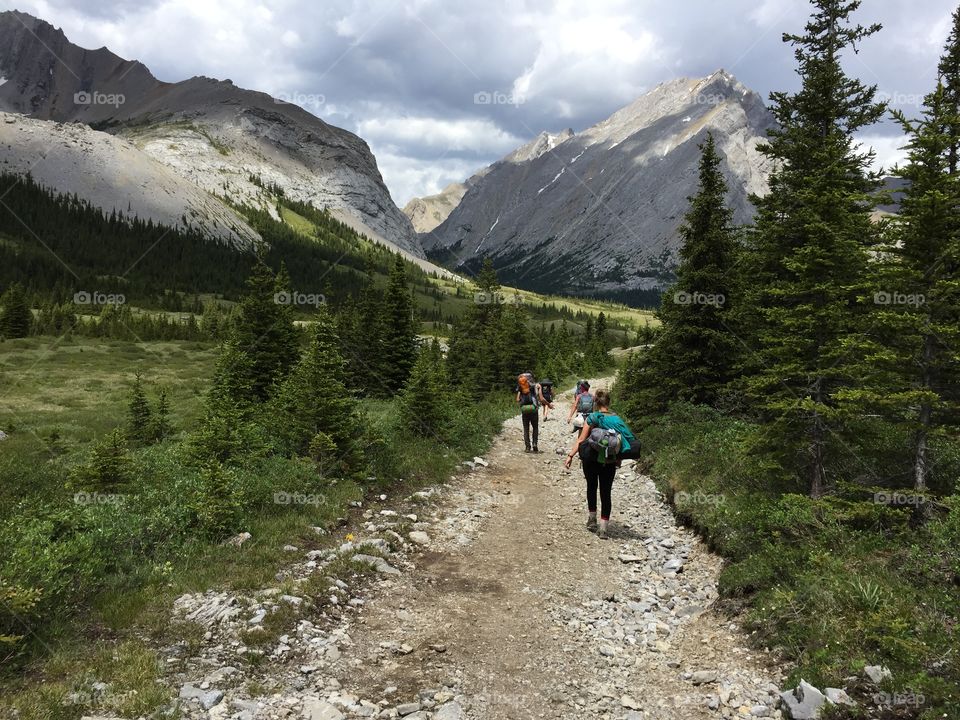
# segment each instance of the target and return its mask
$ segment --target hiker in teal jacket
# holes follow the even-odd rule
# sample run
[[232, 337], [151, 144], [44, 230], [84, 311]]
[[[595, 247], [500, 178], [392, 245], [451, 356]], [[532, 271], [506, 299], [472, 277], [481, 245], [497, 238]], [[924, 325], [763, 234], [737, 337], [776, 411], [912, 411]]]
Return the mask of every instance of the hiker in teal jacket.
[[[598, 410], [587, 415], [584, 425], [573, 447], [565, 460], [565, 467], [570, 468], [574, 457], [580, 455], [586, 483], [588, 511], [587, 529], [592, 532], [597, 532], [599, 538], [606, 539], [609, 519], [612, 512], [612, 487], [617, 468], [625, 453], [630, 457], [636, 457], [639, 450], [639, 443], [630, 429], [620, 417], [610, 411], [610, 394], [604, 390], [598, 390], [593, 399]], [[616, 462], [603, 463], [599, 462], [595, 452], [589, 449], [587, 439], [594, 428], [611, 429], [620, 434], [621, 446]], [[600, 496], [600, 522], [597, 521], [597, 499], [598, 489]]]
[[[592, 428], [597, 427], [605, 429], [612, 429], [621, 434], [621, 448], [618, 458], [635, 457], [635, 448], [638, 448], [638, 442], [635, 436], [620, 416], [610, 412], [608, 407], [599, 403], [599, 398], [596, 398], [601, 409], [586, 416], [585, 423]], [[597, 396], [602, 392], [609, 398], [608, 394], [604, 391], [598, 391]]]

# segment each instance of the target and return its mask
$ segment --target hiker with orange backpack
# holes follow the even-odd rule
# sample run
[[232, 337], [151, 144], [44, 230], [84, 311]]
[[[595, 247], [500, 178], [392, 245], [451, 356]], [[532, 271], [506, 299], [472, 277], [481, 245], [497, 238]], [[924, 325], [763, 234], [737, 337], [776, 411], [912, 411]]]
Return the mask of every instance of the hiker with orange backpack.
[[[617, 468], [624, 454], [635, 458], [639, 450], [639, 442], [622, 418], [610, 411], [610, 394], [604, 390], [598, 390], [594, 396], [595, 411], [587, 415], [582, 429], [564, 463], [566, 468], [570, 469], [574, 457], [579, 454], [586, 482], [588, 511], [587, 529], [598, 534], [599, 539], [607, 539], [608, 524], [612, 511], [612, 488]], [[600, 496], [600, 521], [597, 520], [597, 499], [598, 489]]]
[[538, 453], [539, 414], [538, 416], [539, 405], [542, 400], [539, 389], [531, 372], [525, 372], [518, 377], [516, 389], [516, 398], [521, 410], [524, 436], [525, 452]]

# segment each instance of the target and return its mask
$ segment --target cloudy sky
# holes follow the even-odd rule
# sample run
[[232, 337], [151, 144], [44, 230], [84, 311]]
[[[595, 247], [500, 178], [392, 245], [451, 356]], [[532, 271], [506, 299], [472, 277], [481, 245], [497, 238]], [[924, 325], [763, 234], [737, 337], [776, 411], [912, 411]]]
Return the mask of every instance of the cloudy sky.
[[[780, 41], [782, 33], [800, 31], [810, 9], [806, 0], [588, 0], [270, 0], [0, 0], [0, 8], [18, 7], [61, 27], [73, 42], [92, 49], [104, 45], [125, 58], [142, 60], [161, 80], [176, 81], [198, 74], [216, 77], [294, 101], [328, 121], [356, 132], [370, 143], [393, 197], [401, 206], [412, 197], [436, 192], [450, 182], [461, 180], [544, 130], [582, 129], [602, 119], [662, 81], [679, 76], [703, 76], [723, 67], [766, 98], [771, 90], [796, 88], [792, 51]], [[857, 17], [862, 23], [881, 22], [885, 29], [847, 59], [847, 70], [878, 87], [894, 103], [915, 114], [919, 98], [933, 86], [937, 62], [957, 0], [866, 0]], [[897, 158], [900, 141], [892, 124], [886, 122], [863, 135], [885, 163]]]

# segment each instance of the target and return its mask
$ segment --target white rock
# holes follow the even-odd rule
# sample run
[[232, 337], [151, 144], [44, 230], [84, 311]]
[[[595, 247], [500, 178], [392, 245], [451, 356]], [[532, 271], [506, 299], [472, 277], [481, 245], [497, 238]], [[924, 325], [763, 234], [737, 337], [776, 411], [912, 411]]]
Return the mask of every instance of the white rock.
[[874, 684], [879, 684], [883, 681], [891, 678], [892, 674], [890, 670], [883, 666], [866, 666], [863, 671], [865, 676], [871, 680]]
[[252, 537], [251, 533], [247, 532], [242, 532], [232, 537], [224, 542], [223, 545], [228, 545], [232, 546], [239, 547], [247, 541], [251, 539]]
[[319, 698], [308, 698], [304, 700], [303, 709], [303, 717], [309, 720], [342, 720], [345, 716], [332, 704]]
[[854, 706], [855, 704], [853, 700], [845, 690], [837, 688], [825, 688], [824, 693], [829, 701], [834, 704], [843, 705]]
[[408, 538], [414, 543], [422, 545], [426, 545], [430, 543], [430, 538], [428, 534], [422, 531], [412, 531], [408, 534]]

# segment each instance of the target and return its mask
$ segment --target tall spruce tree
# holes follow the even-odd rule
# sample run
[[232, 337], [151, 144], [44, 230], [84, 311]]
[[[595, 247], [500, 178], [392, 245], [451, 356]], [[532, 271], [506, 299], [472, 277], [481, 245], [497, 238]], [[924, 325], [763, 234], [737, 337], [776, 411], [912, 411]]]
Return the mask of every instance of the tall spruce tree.
[[943, 88], [943, 107], [946, 123], [945, 131], [949, 138], [947, 152], [947, 171], [952, 175], [956, 174], [960, 168], [960, 8], [956, 8], [952, 16], [952, 27], [942, 56], [939, 62], [938, 71]]
[[500, 363], [495, 351], [500, 333], [500, 325], [504, 306], [500, 303], [501, 287], [490, 258], [485, 258], [482, 268], [474, 280], [475, 290], [472, 297], [473, 303], [453, 328], [448, 355], [448, 367], [453, 382], [464, 388], [467, 394], [473, 397], [479, 397], [497, 387], [502, 380]]
[[956, 348], [960, 346], [960, 177], [950, 172], [954, 149], [952, 129], [956, 124], [953, 102], [949, 100], [942, 84], [926, 98], [922, 120], [909, 121], [901, 111], [893, 114], [909, 136], [907, 164], [895, 173], [907, 182], [899, 216], [893, 220], [893, 229], [880, 274], [884, 282], [878, 295], [885, 300], [882, 320], [891, 331], [889, 341], [896, 349], [890, 368], [898, 379], [891, 392], [883, 393], [880, 398], [896, 412], [899, 420], [908, 424], [913, 439], [912, 480], [915, 490], [927, 491], [934, 460], [931, 456], [931, 440], [951, 419], [956, 422], [958, 406], [958, 370]]
[[405, 260], [398, 254], [391, 270], [387, 289], [383, 299], [381, 316], [383, 333], [379, 373], [381, 381], [391, 393], [397, 392], [405, 384], [416, 358], [417, 350], [417, 329], [415, 324], [413, 302], [408, 282]]
[[449, 381], [446, 375], [443, 356], [438, 343], [435, 341], [421, 348], [407, 383], [399, 397], [398, 412], [401, 424], [405, 431], [420, 437], [431, 437], [449, 441], [456, 407], [449, 391]]
[[251, 400], [262, 401], [268, 397], [272, 388], [289, 370], [298, 356], [298, 345], [290, 301], [292, 297], [289, 280], [284, 270], [277, 276], [263, 261], [257, 261], [247, 281], [246, 292], [239, 304], [234, 329], [233, 344], [249, 358], [248, 376]]
[[160, 388], [158, 395], [157, 403], [153, 415], [151, 425], [151, 434], [152, 440], [159, 442], [167, 438], [171, 433], [173, 429], [170, 423], [169, 417], [170, 413], [170, 407], [168, 395], [166, 388]]
[[22, 338], [29, 336], [32, 317], [23, 286], [18, 283], [13, 283], [0, 299], [0, 337], [7, 338]]
[[500, 317], [499, 330], [494, 344], [489, 347], [493, 350], [492, 354], [498, 362], [498, 370], [497, 387], [510, 388], [514, 379], [521, 373], [535, 370], [538, 353], [546, 350], [541, 338], [535, 338], [529, 326], [529, 316], [518, 294], [508, 298]]
[[793, 45], [802, 85], [798, 93], [772, 93], [772, 111], [779, 125], [760, 149], [774, 164], [769, 195], [752, 199], [759, 210], [751, 243], [750, 285], [744, 302], [754, 309], [750, 324], [739, 329], [753, 352], [745, 389], [767, 424], [767, 440], [788, 470], [796, 470], [814, 498], [829, 491], [828, 464], [835, 453], [846, 452], [843, 436], [852, 432], [859, 413], [856, 402], [844, 402], [846, 391], [861, 383], [870, 383], [874, 350], [865, 337], [867, 296], [871, 295], [867, 281], [867, 250], [878, 234], [870, 219], [876, 178], [868, 173], [873, 154], [859, 151], [853, 134], [881, 118], [885, 105], [875, 102], [876, 89], [846, 75], [840, 62], [845, 52], [855, 52], [859, 42], [880, 29], [852, 24], [850, 16], [860, 5], [859, 0], [813, 0], [813, 13], [802, 35], [784, 35], [784, 41]]
[[139, 445], [148, 445], [152, 439], [152, 412], [143, 387], [142, 375], [137, 371], [128, 406], [128, 425], [127, 434], [129, 439]]
[[336, 469], [345, 476], [359, 477], [363, 474], [364, 464], [362, 449], [364, 441], [363, 422], [356, 408], [355, 398], [347, 391], [344, 364], [332, 319], [326, 309], [321, 308], [311, 329], [307, 347], [298, 363], [284, 380], [269, 407], [274, 431], [289, 452], [301, 455], [307, 454], [314, 439], [322, 433], [335, 445], [337, 457]]
[[641, 416], [664, 411], [672, 402], [681, 401], [716, 406], [722, 393], [734, 375], [740, 345], [729, 326], [729, 303], [733, 288], [733, 271], [737, 255], [735, 231], [732, 225], [732, 211], [726, 204], [727, 187], [721, 168], [722, 160], [711, 133], [700, 146], [699, 185], [697, 194], [689, 199], [690, 207], [679, 230], [682, 241], [676, 284], [664, 295], [659, 315], [663, 329], [656, 343], [631, 370], [630, 378], [640, 386], [627, 390], [635, 414]]

